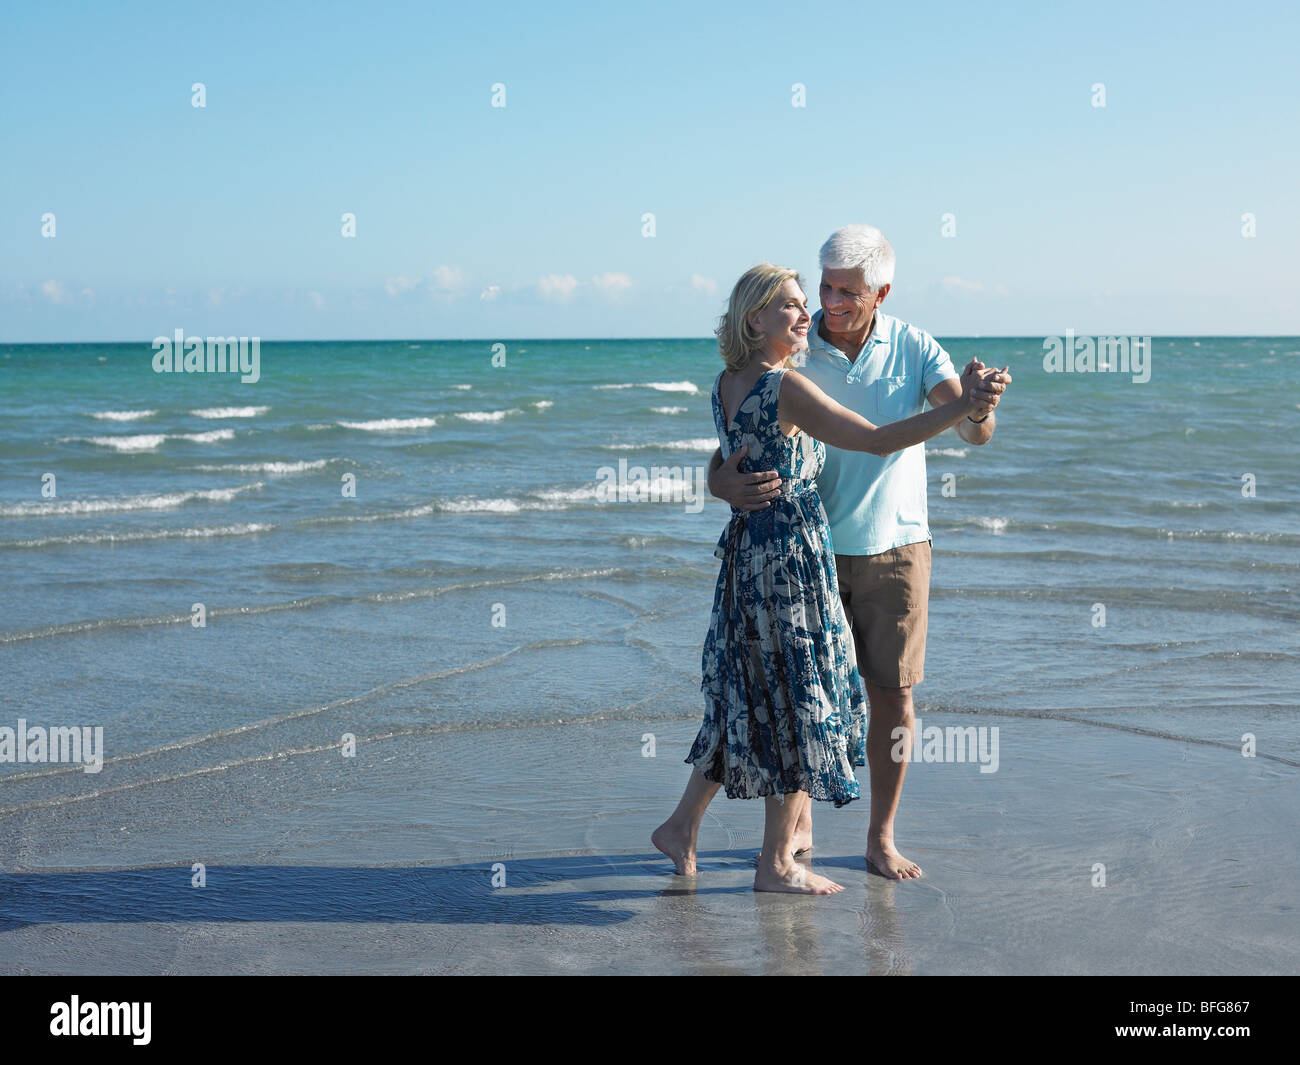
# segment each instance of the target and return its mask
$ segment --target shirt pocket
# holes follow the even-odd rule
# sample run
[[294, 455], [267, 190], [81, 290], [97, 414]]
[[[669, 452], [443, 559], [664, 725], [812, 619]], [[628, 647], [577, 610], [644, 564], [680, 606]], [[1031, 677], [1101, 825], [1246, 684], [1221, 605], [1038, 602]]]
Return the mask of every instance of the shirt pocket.
[[872, 387], [872, 406], [875, 416], [873, 420], [877, 425], [889, 424], [910, 417], [916, 413], [914, 398], [909, 376], [879, 377]]

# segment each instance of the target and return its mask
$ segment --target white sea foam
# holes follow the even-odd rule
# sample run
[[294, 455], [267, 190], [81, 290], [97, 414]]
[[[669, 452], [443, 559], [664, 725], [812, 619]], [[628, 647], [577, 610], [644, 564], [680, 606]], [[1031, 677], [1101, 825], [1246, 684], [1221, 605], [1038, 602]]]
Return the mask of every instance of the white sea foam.
[[505, 514], [526, 511], [554, 511], [567, 509], [571, 505], [596, 501], [596, 490], [593, 485], [575, 489], [530, 492], [530, 498], [471, 497], [467, 496], [437, 500], [428, 509], [449, 513], [494, 513]]
[[208, 443], [233, 439], [235, 435], [235, 430], [230, 428], [224, 428], [197, 433], [174, 434], [174, 438], [187, 440], [198, 443]]
[[989, 531], [996, 535], [999, 535], [1004, 532], [1008, 525], [1008, 519], [1004, 517], [985, 517], [981, 516], [973, 519], [973, 523], [979, 528]]
[[651, 407], [652, 412], [670, 415], [686, 412], [689, 408], [682, 406], [668, 406], [666, 407]]
[[469, 421], [482, 422], [493, 422], [502, 420], [508, 415], [522, 412], [519, 408], [512, 408], [505, 410], [478, 412], [457, 412], [456, 417]]
[[[659, 476], [633, 482], [617, 490], [625, 493], [628, 501], [691, 501], [692, 485], [677, 477], [667, 476]], [[563, 509], [563, 505], [593, 502], [602, 504], [615, 492], [608, 487], [589, 484], [578, 488], [535, 491], [529, 494], [548, 505], [540, 508], [533, 504], [525, 504], [523, 509]]]
[[660, 442], [642, 442], [622, 444], [611, 444], [599, 445], [600, 449], [614, 451], [653, 450], [674, 450], [704, 452], [711, 452], [719, 446], [717, 438], [696, 438], [687, 440]]
[[454, 513], [477, 513], [481, 512], [504, 513], [512, 513], [520, 511], [522, 507], [518, 501], [509, 499], [464, 498], [460, 499], [440, 501], [438, 508], [443, 511]]
[[0, 548], [40, 548], [49, 546], [64, 545], [137, 542], [179, 538], [183, 539], [246, 535], [271, 530], [275, 525], [260, 523], [244, 523], [244, 524], [210, 527], [149, 530], [134, 532], [113, 532], [78, 534], [46, 537], [28, 540], [0, 541]]
[[588, 500], [594, 500], [596, 496], [596, 490], [594, 486], [589, 485], [580, 488], [539, 491], [530, 493], [535, 497], [546, 502], [578, 502]]
[[346, 428], [375, 432], [386, 432], [428, 428], [437, 424], [437, 419], [430, 417], [415, 417], [403, 419], [391, 418], [357, 422], [341, 421], [337, 424]]
[[263, 473], [279, 475], [298, 473], [324, 468], [330, 460], [321, 459], [308, 461], [288, 462], [271, 461], [267, 462], [234, 464], [210, 464], [193, 466], [192, 469], [208, 472], [234, 472]]
[[591, 387], [600, 390], [618, 390], [632, 388], [648, 388], [666, 392], [676, 392], [699, 393], [699, 389], [694, 383], [686, 381], [678, 382], [654, 382], [596, 385]]
[[0, 517], [65, 516], [69, 515], [171, 509], [196, 500], [215, 502], [228, 502], [241, 493], [265, 487], [262, 482], [232, 488], [155, 494], [143, 494], [110, 498], [96, 498], [76, 500], [41, 500], [0, 506]]
[[124, 422], [150, 417], [156, 414], [156, 410], [125, 411], [110, 411], [94, 412], [91, 416], [97, 419]]
[[234, 429], [225, 428], [197, 433], [120, 435], [85, 438], [61, 438], [66, 441], [84, 440], [99, 446], [112, 448], [118, 452], [131, 453], [157, 450], [168, 439], [179, 439], [199, 443], [208, 443], [232, 439], [235, 435]]
[[927, 456], [931, 455], [953, 457], [966, 457], [969, 451], [968, 448], [941, 447], [939, 448], [926, 448], [925, 453]]
[[165, 434], [96, 437], [88, 438], [89, 442], [104, 447], [109, 447], [124, 453], [148, 451], [155, 450], [160, 447], [166, 438]]
[[448, 387], [455, 389], [460, 390], [469, 390], [474, 387], [470, 384], [455, 384]]
[[270, 406], [248, 406], [246, 407], [219, 407], [191, 410], [189, 414], [206, 419], [245, 418], [256, 417], [270, 410]]
[[545, 400], [538, 401], [535, 401], [531, 404], [538, 410], [544, 410], [553, 406], [553, 401]]

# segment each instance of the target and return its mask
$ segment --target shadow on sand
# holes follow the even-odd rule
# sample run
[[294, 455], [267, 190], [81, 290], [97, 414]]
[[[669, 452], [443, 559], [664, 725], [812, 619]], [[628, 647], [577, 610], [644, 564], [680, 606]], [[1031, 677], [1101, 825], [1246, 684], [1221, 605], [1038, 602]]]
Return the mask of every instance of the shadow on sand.
[[[480, 924], [613, 926], [634, 918], [635, 912], [608, 908], [611, 902], [686, 894], [733, 894], [750, 891], [749, 884], [718, 886], [673, 876], [671, 866], [660, 854], [503, 859], [505, 886], [493, 887], [493, 861], [443, 866], [374, 867], [265, 865], [207, 866], [205, 887], [192, 887], [189, 866], [0, 874], [0, 932], [45, 923], [224, 922], [404, 922], [438, 924]], [[700, 854], [700, 872], [752, 869], [750, 851], [729, 851]], [[580, 889], [581, 882], [616, 877], [663, 879], [664, 887]]]

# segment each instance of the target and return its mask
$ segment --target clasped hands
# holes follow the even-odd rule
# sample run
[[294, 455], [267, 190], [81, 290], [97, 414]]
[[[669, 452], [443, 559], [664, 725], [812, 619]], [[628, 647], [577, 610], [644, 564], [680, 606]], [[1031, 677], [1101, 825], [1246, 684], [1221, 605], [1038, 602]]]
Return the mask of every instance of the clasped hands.
[[1000, 369], [985, 366], [983, 362], [973, 358], [964, 369], [961, 376], [961, 386], [963, 394], [973, 401], [974, 405], [968, 416], [973, 421], [981, 421], [993, 411], [1012, 379], [1008, 365]]

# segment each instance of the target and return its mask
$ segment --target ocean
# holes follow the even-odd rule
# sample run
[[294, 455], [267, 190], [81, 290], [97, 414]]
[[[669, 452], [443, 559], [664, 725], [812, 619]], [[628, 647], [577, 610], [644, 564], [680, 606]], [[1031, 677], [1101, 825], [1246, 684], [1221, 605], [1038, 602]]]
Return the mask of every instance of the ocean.
[[[709, 391], [722, 363], [711, 340], [544, 340], [495, 347], [488, 341], [262, 343], [256, 383], [228, 374], [155, 374], [149, 344], [0, 345], [1, 727], [103, 727], [102, 771], [71, 765], [0, 764], [0, 864], [40, 869], [52, 844], [27, 818], [100, 810], [104, 823], [60, 843], [61, 866], [188, 861], [196, 851], [251, 861], [308, 852], [339, 861], [472, 860], [499, 852], [581, 850], [585, 812], [635, 805], [637, 795], [591, 794], [583, 780], [619, 777], [619, 758], [644, 763], [648, 735], [665, 780], [686, 781], [685, 750], [701, 712], [700, 655], [719, 566], [711, 551], [730, 513], [702, 484], [715, 445]], [[1260, 759], [1300, 765], [1300, 486], [1295, 475], [1300, 406], [1292, 395], [1300, 339], [1155, 338], [1147, 382], [1121, 372], [1047, 372], [1042, 338], [943, 339], [959, 369], [973, 355], [1014, 372], [992, 443], [972, 448], [950, 431], [926, 445], [934, 558], [926, 678], [916, 691], [918, 712], [1060, 718], [1104, 730], [1136, 731], [1231, 750], [1253, 738]], [[620, 499], [602, 490], [619, 468], [644, 470], [646, 496]], [[509, 828], [519, 810], [565, 830], [521, 840]], [[345, 775], [349, 737], [371, 759], [364, 789]], [[618, 741], [594, 746], [576, 738], [598, 723]], [[465, 781], [479, 781], [493, 800], [467, 794]], [[646, 834], [669, 810], [647, 809]], [[281, 787], [286, 761], [303, 774]]]

